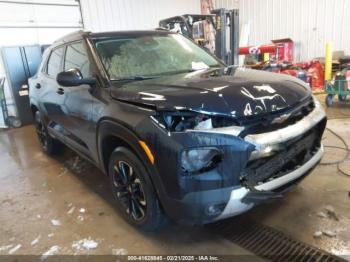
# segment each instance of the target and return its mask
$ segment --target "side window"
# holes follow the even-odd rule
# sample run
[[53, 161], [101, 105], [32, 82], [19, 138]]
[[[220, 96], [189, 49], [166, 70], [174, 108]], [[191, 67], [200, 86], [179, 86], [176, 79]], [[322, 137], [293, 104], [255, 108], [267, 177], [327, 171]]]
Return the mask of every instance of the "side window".
[[48, 61], [47, 68], [47, 74], [54, 77], [61, 71], [60, 65], [62, 56], [63, 56], [63, 52], [64, 48], [63, 47], [59, 47], [61, 48], [54, 49], [51, 53], [50, 57]]
[[64, 70], [72, 69], [73, 68], [77, 68], [81, 71], [83, 78], [86, 78], [91, 76], [90, 69], [90, 63], [87, 54], [86, 50], [82, 42], [78, 42], [67, 46], [66, 54], [65, 59], [64, 66]]

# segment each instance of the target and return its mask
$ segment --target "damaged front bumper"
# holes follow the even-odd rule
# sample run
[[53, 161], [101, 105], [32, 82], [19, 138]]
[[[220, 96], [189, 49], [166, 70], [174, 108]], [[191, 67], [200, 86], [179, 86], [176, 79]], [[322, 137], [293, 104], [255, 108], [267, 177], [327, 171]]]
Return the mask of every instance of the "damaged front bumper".
[[[275, 192], [273, 191], [277, 189], [297, 180], [305, 175], [314, 168], [321, 159], [323, 154], [323, 147], [321, 147], [313, 157], [301, 167], [281, 177], [275, 179], [271, 181], [257, 185], [252, 190], [246, 187], [242, 187], [231, 191], [230, 198], [224, 210], [215, 220], [219, 220], [240, 214], [252, 208], [256, 204], [261, 201], [266, 200], [270, 198], [275, 198], [281, 196], [279, 191]], [[289, 188], [284, 189], [283, 192], [289, 189]]]
[[[237, 215], [248, 210], [260, 202], [279, 197], [293, 185], [297, 183], [315, 167], [322, 156], [321, 138], [326, 124], [326, 115], [320, 104], [316, 100], [313, 109], [297, 121], [290, 123], [286, 122], [278, 128], [266, 128], [271, 132], [251, 132], [243, 136], [244, 128], [235, 126], [205, 130], [189, 130], [181, 132], [167, 132], [154, 121], [147, 123], [156, 126], [159, 131], [157, 135], [144, 140], [155, 142], [151, 145], [156, 159], [162, 159], [155, 162], [164, 193], [160, 199], [167, 214], [176, 221], [186, 224], [202, 224]], [[183, 152], [195, 149], [203, 149], [207, 150], [212, 148], [221, 153], [222, 158], [215, 168], [197, 173], [184, 172], [183, 166]]]
[[[289, 190], [291, 186], [299, 181], [315, 167], [321, 159], [323, 155], [323, 147], [320, 141], [326, 124], [326, 115], [320, 103], [315, 100], [315, 108], [311, 113], [293, 125], [272, 132], [245, 136], [245, 140], [255, 145], [256, 150], [252, 152], [250, 159], [253, 162], [260, 158], [266, 159], [265, 163], [255, 169], [254, 175], [260, 178], [255, 178], [244, 186], [232, 190], [230, 196], [229, 200], [223, 211], [215, 220], [218, 220], [237, 215], [248, 210], [258, 203], [265, 200], [272, 198], [280, 197], [282, 193]], [[275, 172], [275, 177], [272, 176], [268, 177], [264, 174], [259, 175], [257, 170], [260, 168], [260, 172], [264, 172], [268, 169], [271, 170], [274, 166], [269, 167], [269, 161], [273, 162], [273, 157], [268, 157], [287, 145], [287, 142], [305, 136], [298, 142], [291, 144], [289, 151], [279, 158], [275, 157], [276, 161], [283, 162], [285, 166], [289, 160], [288, 157], [297, 158], [299, 154], [304, 153], [308, 159], [301, 163], [296, 163], [294, 169], [289, 167], [289, 172], [286, 172], [282, 175]], [[303, 151], [300, 144], [304, 145]], [[305, 148], [310, 148], [308, 153]], [[267, 166], [262, 169], [261, 166]], [[308, 145], [304, 144], [311, 143]]]
[[321, 121], [327, 117], [323, 109], [321, 104], [315, 98], [315, 107], [313, 111], [308, 115], [293, 125], [288, 126], [284, 128], [271, 132], [258, 134], [247, 135], [244, 140], [255, 145], [256, 151], [252, 154], [255, 155], [263, 154], [267, 151], [272, 151], [280, 144], [284, 142], [297, 137], [303, 134], [319, 123]]

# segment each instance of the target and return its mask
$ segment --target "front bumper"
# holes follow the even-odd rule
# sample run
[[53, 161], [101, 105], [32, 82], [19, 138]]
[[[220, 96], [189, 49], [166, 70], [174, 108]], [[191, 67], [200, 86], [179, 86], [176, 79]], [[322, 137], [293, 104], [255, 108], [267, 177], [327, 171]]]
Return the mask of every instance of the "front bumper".
[[[271, 181], [255, 186], [253, 194], [261, 193], [263, 196], [265, 191], [266, 192], [272, 191], [290, 183], [297, 180], [302, 177], [315, 167], [322, 157], [323, 153], [323, 147], [321, 147], [313, 157], [303, 165], [290, 173], [283, 176], [275, 179]], [[240, 187], [242, 188], [235, 189], [231, 191], [230, 198], [224, 210], [215, 220], [219, 220], [240, 214], [250, 209], [255, 205], [254, 201], [246, 201], [246, 200], [252, 192], [251, 190], [245, 187]], [[272, 193], [265, 198], [271, 198], [275, 195]], [[277, 195], [279, 193], [275, 193]]]
[[255, 145], [257, 151], [262, 151], [267, 149], [271, 150], [273, 146], [279, 144], [297, 137], [303, 134], [312, 128], [324, 119], [326, 118], [326, 114], [321, 105], [320, 102], [315, 99], [315, 107], [313, 111], [308, 115], [296, 123], [292, 125], [270, 132], [266, 133], [258, 134], [247, 135], [244, 140]]

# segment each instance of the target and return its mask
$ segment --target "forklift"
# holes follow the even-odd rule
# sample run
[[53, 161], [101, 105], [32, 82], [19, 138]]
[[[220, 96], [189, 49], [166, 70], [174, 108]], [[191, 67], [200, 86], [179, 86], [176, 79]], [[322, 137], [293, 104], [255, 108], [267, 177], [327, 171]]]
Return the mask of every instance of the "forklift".
[[[239, 13], [238, 9], [229, 10], [223, 8], [219, 9], [211, 10], [211, 14], [202, 15], [196, 14], [188, 14], [172, 17], [159, 21], [159, 26], [164, 29], [182, 34], [187, 37], [192, 39], [199, 45], [205, 48], [214, 54], [225, 63], [228, 65], [238, 65], [239, 35]], [[211, 40], [205, 32], [209, 26], [209, 35], [213, 29], [214, 31], [214, 36]]]

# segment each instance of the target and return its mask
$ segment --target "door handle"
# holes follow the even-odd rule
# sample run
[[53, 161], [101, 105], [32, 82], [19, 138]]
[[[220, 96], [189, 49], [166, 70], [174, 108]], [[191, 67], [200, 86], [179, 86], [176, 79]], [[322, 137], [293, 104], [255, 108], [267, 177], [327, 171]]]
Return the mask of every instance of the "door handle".
[[64, 93], [64, 89], [62, 88], [58, 88], [56, 92], [58, 94], [63, 95]]
[[34, 86], [38, 89], [42, 88], [41, 87], [40, 83], [38, 83]]

